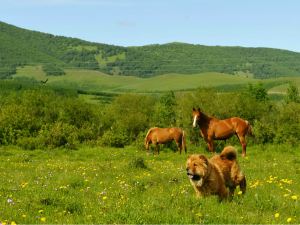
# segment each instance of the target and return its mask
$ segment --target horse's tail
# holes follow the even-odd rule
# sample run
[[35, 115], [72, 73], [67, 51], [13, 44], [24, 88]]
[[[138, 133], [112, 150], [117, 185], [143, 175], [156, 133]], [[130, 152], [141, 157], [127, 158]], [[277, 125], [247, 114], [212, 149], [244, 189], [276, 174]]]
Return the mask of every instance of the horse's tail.
[[221, 159], [226, 159], [231, 161], [235, 161], [237, 158], [237, 150], [232, 146], [226, 146], [222, 151], [220, 155]]
[[248, 127], [247, 131], [247, 135], [254, 137], [254, 135], [252, 127], [249, 121], [246, 120], [247, 126]]
[[182, 144], [182, 149], [184, 149], [185, 153], [187, 152], [186, 141], [185, 133], [183, 129], [182, 132], [182, 141], [181, 146]]
[[147, 133], [145, 137], [144, 143], [146, 150], [149, 150], [149, 143], [150, 141], [148, 137], [153, 130], [155, 128], [150, 128]]

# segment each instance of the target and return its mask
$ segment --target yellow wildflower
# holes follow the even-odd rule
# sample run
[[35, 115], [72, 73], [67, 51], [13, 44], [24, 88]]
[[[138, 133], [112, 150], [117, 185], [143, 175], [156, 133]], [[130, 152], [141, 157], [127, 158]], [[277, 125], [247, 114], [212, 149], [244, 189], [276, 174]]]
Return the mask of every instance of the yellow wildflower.
[[45, 217], [41, 217], [40, 220], [42, 222], [46, 222], [46, 218]]
[[242, 193], [242, 191], [240, 191], [236, 194], [241, 195]]
[[107, 196], [103, 196], [103, 198], [101, 199], [106, 200], [107, 198]]
[[294, 195], [290, 197], [294, 200], [297, 200], [298, 198], [298, 196], [296, 195]]
[[41, 209], [37, 212], [42, 213], [45, 211]]
[[203, 216], [201, 212], [199, 212], [195, 214], [197, 217], [202, 217]]
[[16, 225], [16, 223], [17, 222], [13, 221], [9, 224], [14, 225]]
[[28, 184], [28, 182], [23, 182], [20, 184], [21, 188], [25, 188]]
[[278, 218], [280, 214], [279, 213], [275, 213], [274, 217], [277, 218]]
[[292, 219], [290, 216], [287, 220], [288, 224], [289, 223], [293, 220]]
[[250, 185], [250, 188], [255, 188], [259, 185], [259, 181], [256, 181], [254, 184]]

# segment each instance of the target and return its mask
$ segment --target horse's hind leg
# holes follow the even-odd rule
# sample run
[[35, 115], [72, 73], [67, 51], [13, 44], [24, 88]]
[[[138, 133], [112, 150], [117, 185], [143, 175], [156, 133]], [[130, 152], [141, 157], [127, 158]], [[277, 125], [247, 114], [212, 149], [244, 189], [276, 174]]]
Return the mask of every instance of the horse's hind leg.
[[181, 155], [182, 149], [182, 144], [181, 146], [180, 142], [176, 141], [175, 140], [177, 148]]
[[245, 136], [239, 135], [237, 135], [242, 146], [242, 157], [245, 157], [246, 155], [246, 141]]
[[214, 152], [214, 145], [213, 140], [207, 140], [208, 149], [210, 152]]

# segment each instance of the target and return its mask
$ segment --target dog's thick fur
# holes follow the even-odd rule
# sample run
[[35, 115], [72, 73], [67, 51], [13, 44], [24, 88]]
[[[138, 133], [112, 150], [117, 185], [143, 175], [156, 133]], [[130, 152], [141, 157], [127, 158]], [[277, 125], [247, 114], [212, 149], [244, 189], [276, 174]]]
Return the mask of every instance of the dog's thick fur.
[[246, 190], [246, 179], [244, 175], [241, 171], [238, 164], [237, 159], [237, 152], [234, 147], [230, 146], [226, 146], [223, 150], [220, 155], [216, 155], [209, 159], [203, 155], [199, 155], [195, 154], [190, 156], [187, 161], [187, 174], [189, 177], [191, 183], [195, 190], [197, 197], [211, 195], [218, 195], [220, 200], [233, 196], [235, 188], [239, 186], [243, 194]]

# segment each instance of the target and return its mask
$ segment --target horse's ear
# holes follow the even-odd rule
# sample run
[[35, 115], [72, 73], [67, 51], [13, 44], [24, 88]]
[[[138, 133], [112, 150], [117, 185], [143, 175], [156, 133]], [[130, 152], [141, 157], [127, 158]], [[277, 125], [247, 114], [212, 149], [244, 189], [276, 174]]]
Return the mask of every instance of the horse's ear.
[[200, 112], [200, 108], [198, 108], [198, 112]]
[[194, 107], [193, 106], [193, 111], [196, 111]]

